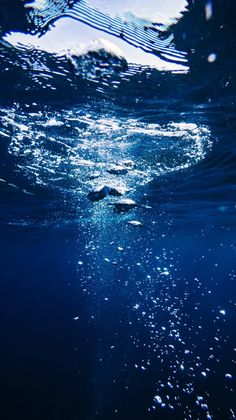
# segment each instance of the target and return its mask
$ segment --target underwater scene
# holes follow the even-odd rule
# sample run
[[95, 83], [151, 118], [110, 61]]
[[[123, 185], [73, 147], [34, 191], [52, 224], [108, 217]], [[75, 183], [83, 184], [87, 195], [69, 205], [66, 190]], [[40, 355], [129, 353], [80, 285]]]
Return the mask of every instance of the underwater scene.
[[0, 0], [0, 290], [1, 332], [0, 419], [5, 420], [203, 420], [236, 420], [236, 240], [236, 4], [234, 0], [145, 0], [113, 0]]

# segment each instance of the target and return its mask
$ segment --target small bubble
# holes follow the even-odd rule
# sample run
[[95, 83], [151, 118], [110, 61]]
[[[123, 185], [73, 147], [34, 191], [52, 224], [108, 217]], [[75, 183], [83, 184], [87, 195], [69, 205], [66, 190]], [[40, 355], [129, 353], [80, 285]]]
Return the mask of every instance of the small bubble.
[[158, 395], [156, 395], [153, 399], [155, 403], [162, 404], [162, 398]]
[[226, 311], [224, 310], [220, 310], [220, 314], [225, 315], [226, 313]]
[[211, 19], [213, 15], [213, 11], [212, 2], [210, 1], [209, 0], [206, 4], [205, 8], [205, 12], [206, 20], [210, 20]]
[[216, 60], [217, 56], [215, 53], [210, 53], [212, 54], [209, 54], [207, 59], [209, 63], [212, 63]]

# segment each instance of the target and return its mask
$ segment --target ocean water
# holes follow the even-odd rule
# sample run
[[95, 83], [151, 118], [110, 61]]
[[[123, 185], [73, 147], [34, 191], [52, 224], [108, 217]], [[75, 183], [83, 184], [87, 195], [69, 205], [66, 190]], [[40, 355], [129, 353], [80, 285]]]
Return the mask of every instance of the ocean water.
[[[178, 18], [168, 23], [141, 18], [132, 12], [122, 15], [84, 1], [7, 2], [2, 0], [0, 22], [0, 227], [1, 393], [0, 419], [91, 420], [202, 419], [227, 420], [236, 418], [235, 389], [236, 337], [235, 328], [236, 310], [236, 234], [235, 57], [235, 6], [233, 1], [191, 1]], [[130, 45], [177, 67], [166, 69], [129, 62], [107, 43], [90, 44], [87, 49], [50, 53], [32, 46], [10, 43], [6, 36], [13, 31], [35, 34], [47, 32], [52, 22], [66, 16], [109, 34], [114, 42], [120, 38]]]

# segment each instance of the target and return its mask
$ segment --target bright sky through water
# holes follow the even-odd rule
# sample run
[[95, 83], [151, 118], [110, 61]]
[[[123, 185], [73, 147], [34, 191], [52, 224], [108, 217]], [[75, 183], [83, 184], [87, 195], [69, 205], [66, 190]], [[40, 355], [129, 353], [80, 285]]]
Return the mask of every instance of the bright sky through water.
[[[159, 58], [151, 54], [147, 54], [140, 49], [130, 45], [124, 41], [121, 40], [96, 29], [92, 28], [85, 24], [74, 20], [70, 18], [64, 18], [57, 21], [54, 27], [43, 36], [41, 37], [17, 33], [10, 34], [5, 39], [14, 44], [21, 43], [26, 45], [30, 44], [51, 52], [57, 52], [67, 49], [71, 49], [79, 50], [79, 45], [85, 46], [86, 44], [93, 45], [94, 40], [102, 39], [108, 41], [117, 47], [113, 51], [118, 51], [130, 62], [144, 65], [157, 66], [158, 68], [179, 69], [179, 65], [163, 63]], [[124, 15], [125, 12], [130, 11], [139, 17], [149, 19], [153, 21], [158, 20], [161, 16], [165, 18], [172, 18], [178, 16], [188, 4], [185, 0], [170, 0], [166, 1], [160, 0], [117, 0], [112, 2], [108, 0], [90, 0], [89, 4], [113, 16], [118, 15]]]

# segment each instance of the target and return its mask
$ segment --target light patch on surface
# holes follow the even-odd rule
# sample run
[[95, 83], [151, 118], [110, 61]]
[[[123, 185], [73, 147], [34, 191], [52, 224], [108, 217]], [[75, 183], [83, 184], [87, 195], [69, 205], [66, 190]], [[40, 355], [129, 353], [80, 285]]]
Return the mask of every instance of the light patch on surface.
[[[20, 44], [27, 45], [32, 45], [45, 51], [52, 53], [61, 53], [66, 50], [73, 49], [77, 50], [85, 48], [84, 44], [95, 43], [101, 38], [101, 30], [86, 25], [77, 20], [76, 21], [62, 15], [61, 19], [55, 22], [53, 26], [41, 37], [34, 35], [15, 33], [8, 34], [5, 38], [5, 40], [15, 46]], [[104, 42], [112, 42], [113, 46], [112, 49], [121, 52], [128, 63], [134, 63], [159, 69], [160, 70], [187, 71], [187, 59], [178, 57], [178, 63], [162, 60], [157, 56], [142, 50], [137, 44], [132, 45], [119, 38], [115, 38], [106, 32], [102, 32], [102, 38]], [[150, 1], [145, 5], [146, 15], [150, 17], [150, 21], [143, 19], [143, 24], [148, 27], [151, 26], [157, 11], [158, 16], [163, 13], [167, 19], [172, 19], [171, 23], [174, 24], [173, 16], [180, 16], [180, 11], [185, 9], [186, 2], [182, 0], [173, 0], [167, 3]], [[96, 9], [100, 6], [101, 10], [110, 15], [112, 10], [115, 15], [123, 16], [120, 20], [125, 19], [124, 15], [128, 10], [137, 15], [133, 20], [135, 25], [133, 29], [134, 35], [141, 30], [137, 25], [141, 25], [141, 21], [137, 23], [140, 8], [132, 1], [122, 1], [114, 3], [106, 2], [102, 1], [93, 3]], [[33, 2], [34, 8], [39, 7], [44, 10], [45, 0]], [[31, 3], [27, 6], [31, 8]], [[162, 27], [160, 27], [160, 32], [162, 32]]]
[[74, 45], [70, 50], [70, 53], [78, 56], [82, 55], [86, 55], [89, 52], [97, 52], [102, 49], [103, 49], [107, 52], [118, 57], [122, 57], [124, 55], [119, 47], [112, 42], [108, 40], [101, 38], [99, 39], [93, 40], [87, 43], [83, 43], [76, 45], [78, 46]]
[[41, 10], [45, 9], [48, 5], [48, 1], [46, 0], [34, 0], [33, 2], [31, 1], [25, 4], [25, 7], [28, 8], [32, 8], [36, 9]]

